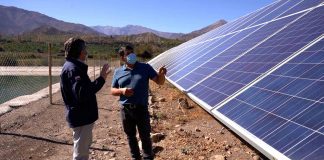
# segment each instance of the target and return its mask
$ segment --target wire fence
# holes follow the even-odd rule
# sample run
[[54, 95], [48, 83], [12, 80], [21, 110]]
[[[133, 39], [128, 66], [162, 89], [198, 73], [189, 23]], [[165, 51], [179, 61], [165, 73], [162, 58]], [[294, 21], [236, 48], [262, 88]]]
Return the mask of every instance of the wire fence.
[[[0, 52], [0, 107], [5, 106], [16, 107], [24, 105], [44, 97], [50, 96], [50, 104], [52, 99], [51, 97], [52, 93], [59, 91], [59, 83], [60, 79], [59, 76], [65, 60], [64, 54], [60, 53], [52, 53], [51, 45], [48, 45], [48, 51], [43, 53], [37, 52], [32, 53], [18, 52]], [[97, 53], [87, 59], [86, 63], [89, 65], [88, 74], [91, 79], [95, 79], [99, 75], [102, 65], [108, 62], [112, 70], [120, 66], [119, 57], [115, 56], [113, 52], [109, 57], [106, 53], [101, 54]]]

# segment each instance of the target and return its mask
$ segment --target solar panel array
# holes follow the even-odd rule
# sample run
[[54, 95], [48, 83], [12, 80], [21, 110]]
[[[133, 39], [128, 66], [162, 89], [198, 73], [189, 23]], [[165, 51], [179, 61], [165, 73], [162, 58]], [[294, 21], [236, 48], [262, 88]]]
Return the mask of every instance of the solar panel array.
[[163, 53], [149, 62], [156, 70], [165, 64], [168, 70], [167, 79], [210, 113], [259, 150], [270, 159], [324, 159], [324, 38], [324, 5], [323, 0], [283, 0], [275, 2], [256, 11], [169, 50]]

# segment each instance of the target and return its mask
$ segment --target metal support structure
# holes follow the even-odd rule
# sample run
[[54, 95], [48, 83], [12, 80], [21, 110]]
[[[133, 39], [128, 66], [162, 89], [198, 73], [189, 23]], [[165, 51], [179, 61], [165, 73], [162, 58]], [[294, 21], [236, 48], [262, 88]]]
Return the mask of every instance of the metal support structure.
[[51, 51], [52, 45], [50, 42], [48, 45], [48, 58], [49, 74], [49, 92], [50, 104], [53, 104], [52, 97], [52, 55]]

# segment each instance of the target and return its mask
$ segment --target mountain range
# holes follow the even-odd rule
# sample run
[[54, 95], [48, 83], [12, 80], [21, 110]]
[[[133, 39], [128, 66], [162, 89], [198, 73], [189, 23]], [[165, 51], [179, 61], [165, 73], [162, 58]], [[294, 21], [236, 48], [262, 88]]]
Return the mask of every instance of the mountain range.
[[147, 32], [155, 34], [161, 37], [172, 39], [177, 39], [188, 40], [205, 33], [227, 23], [225, 20], [220, 20], [208, 26], [198, 30], [191, 32], [187, 34], [181, 33], [177, 33], [163, 32], [155, 30], [141, 26], [135, 25], [128, 25], [124, 27], [103, 26], [93, 26], [92, 28], [97, 31], [103, 33], [107, 35], [133, 35], [137, 34], [148, 33]]
[[[208, 26], [196, 31], [187, 34], [179, 33], [162, 32], [141, 26], [135, 25], [128, 25], [124, 27], [100, 26], [96, 26], [90, 27], [82, 24], [78, 24], [61, 21], [43, 14], [14, 7], [9, 7], [0, 5], [0, 35], [17, 35], [29, 33], [45, 34], [49, 35], [60, 34], [75, 34], [98, 35], [120, 35], [125, 36], [141, 34], [142, 35], [138, 35], [143, 38], [143, 34], [144, 33], [152, 33], [160, 37], [171, 39], [175, 39], [188, 40], [195, 37], [207, 32], [220, 26], [227, 22], [224, 20], [220, 20]], [[151, 37], [153, 36], [150, 34], [144, 34]]]
[[227, 23], [225, 20], [218, 20], [220, 21], [216, 21], [216, 22], [201, 29], [191, 32], [187, 34], [182, 35], [179, 39], [184, 40], [189, 40], [196, 37], [208, 32], [221, 26]]
[[141, 26], [135, 25], [128, 25], [124, 27], [102, 26], [93, 26], [92, 28], [97, 31], [103, 33], [107, 35], [132, 35], [145, 33], [149, 32], [157, 35], [161, 37], [168, 38], [172, 39], [180, 37], [185, 34], [181, 33], [177, 33], [163, 32], [155, 30]]
[[98, 35], [102, 34], [98, 32], [89, 27], [85, 26], [85, 25], [66, 22], [53, 18], [37, 12], [24, 10], [19, 8], [2, 6], [0, 4], [0, 34], [9, 35], [16, 35], [21, 34], [25, 32], [31, 31], [42, 26], [51, 26], [62, 31], [69, 32], [80, 32], [86, 34], [90, 34]]

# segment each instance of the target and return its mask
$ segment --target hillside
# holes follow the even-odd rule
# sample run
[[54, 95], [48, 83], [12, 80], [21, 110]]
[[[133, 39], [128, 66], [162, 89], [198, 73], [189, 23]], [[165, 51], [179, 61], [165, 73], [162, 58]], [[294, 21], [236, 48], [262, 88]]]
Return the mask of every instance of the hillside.
[[210, 31], [219, 27], [227, 23], [228, 22], [224, 20], [220, 20], [208, 26], [198, 30], [191, 32], [180, 37], [179, 39], [187, 41], [194, 38], [199, 36]]
[[24, 33], [24, 35], [60, 35], [77, 34], [81, 34], [80, 32], [70, 31], [63, 31], [51, 26], [43, 25], [45, 26], [41, 26], [30, 31]]
[[99, 32], [103, 33], [107, 35], [133, 35], [145, 33], [153, 33], [161, 37], [173, 39], [180, 37], [185, 34], [181, 33], [177, 33], [163, 32], [155, 30], [141, 26], [135, 25], [126, 25], [128, 26], [121, 27], [103, 26], [93, 26], [92, 28]]
[[[163, 37], [169, 39], [178, 39], [182, 41], [186, 41], [205, 33], [227, 23], [225, 20], [220, 20], [208, 26], [198, 30], [191, 32], [187, 34], [179, 33], [163, 32], [151, 29], [146, 27], [135, 25], [128, 25], [124, 27], [100, 26], [96, 26], [90, 27], [80, 24], [71, 23], [62, 21], [37, 12], [24, 10], [19, 8], [13, 7], [9, 7], [0, 5], [0, 35], [19, 35], [23, 34], [32, 35], [69, 35], [73, 34], [80, 35], [108, 36], [120, 37], [117, 39], [129, 39], [136, 42], [147, 42], [153, 40], [154, 41], [159, 40]], [[143, 33], [153, 33], [149, 34], [143, 35]]]
[[99, 32], [103, 33], [107, 35], [120, 35], [125, 36], [134, 35], [138, 35], [144, 33], [152, 33], [156, 35], [164, 38], [173, 39], [179, 39], [185, 41], [187, 41], [191, 39], [201, 35], [219, 27], [227, 23], [225, 20], [220, 20], [206, 27], [191, 32], [187, 34], [179, 33], [174, 33], [157, 31], [152, 29], [136, 25], [128, 25], [124, 27], [101, 26], [93, 26], [92, 28]]
[[22, 9], [14, 7], [9, 7], [0, 5], [0, 20], [1, 18], [0, 27], [0, 34], [7, 35], [16, 35], [21, 34], [25, 32], [29, 32], [33, 30], [42, 26], [49, 26], [65, 32], [80, 32], [85, 34], [89, 34], [100, 35], [100, 33], [96, 31], [91, 28], [81, 24], [78, 24], [66, 22], [50, 17], [40, 13], [32, 11], [29, 11]]
[[151, 42], [155, 43], [163, 41], [165, 41], [169, 40], [169, 39], [158, 36], [153, 33], [147, 32], [149, 33], [135, 34], [137, 35], [120, 36], [113, 36], [116, 40], [121, 41], [126, 41], [132, 43], [138, 43], [142, 42], [147, 43]]

